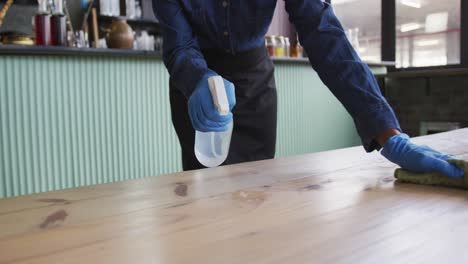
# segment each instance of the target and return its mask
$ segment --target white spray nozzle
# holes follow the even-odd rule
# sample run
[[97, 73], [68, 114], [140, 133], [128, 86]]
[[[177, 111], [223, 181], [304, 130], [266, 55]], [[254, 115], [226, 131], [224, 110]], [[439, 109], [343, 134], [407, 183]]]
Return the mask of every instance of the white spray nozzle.
[[228, 115], [230, 111], [229, 106], [229, 104], [224, 84], [223, 78], [220, 76], [213, 76], [208, 79], [208, 83], [209, 87], [213, 100], [215, 106], [220, 114], [221, 115]]

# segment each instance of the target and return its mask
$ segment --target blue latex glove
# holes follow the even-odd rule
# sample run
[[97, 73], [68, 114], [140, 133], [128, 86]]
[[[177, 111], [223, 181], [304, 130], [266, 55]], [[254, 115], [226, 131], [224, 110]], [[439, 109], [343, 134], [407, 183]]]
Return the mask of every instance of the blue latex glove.
[[[220, 115], [216, 107], [213, 102], [212, 96], [209, 89], [208, 79], [211, 75], [206, 75], [198, 83], [188, 102], [189, 115], [193, 126], [195, 130], [203, 132], [211, 132], [209, 131], [220, 132], [228, 129], [228, 124], [233, 120], [232, 112], [224, 116]], [[228, 99], [230, 111], [232, 110], [236, 103], [234, 84], [223, 78], [226, 92]]]
[[404, 169], [418, 173], [433, 172], [435, 171], [451, 177], [462, 177], [465, 171], [446, 161], [454, 157], [450, 155], [443, 154], [426, 146], [419, 146], [411, 143], [408, 135], [404, 134], [399, 134], [389, 138], [383, 147], [381, 154], [392, 162], [400, 166]]

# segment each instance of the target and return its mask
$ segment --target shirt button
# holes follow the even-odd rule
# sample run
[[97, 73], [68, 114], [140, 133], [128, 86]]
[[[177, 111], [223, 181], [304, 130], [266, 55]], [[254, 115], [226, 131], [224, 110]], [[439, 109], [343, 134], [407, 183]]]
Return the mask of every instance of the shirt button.
[[228, 6], [228, 2], [227, 1], [223, 1], [222, 3], [223, 7], [227, 7]]
[[223, 32], [224, 36], [226, 36], [226, 37], [230, 34], [226, 31]]

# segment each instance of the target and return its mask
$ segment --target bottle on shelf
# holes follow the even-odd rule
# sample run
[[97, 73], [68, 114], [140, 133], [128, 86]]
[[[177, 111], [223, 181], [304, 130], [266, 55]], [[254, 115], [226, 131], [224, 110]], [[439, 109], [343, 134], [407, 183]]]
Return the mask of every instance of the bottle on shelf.
[[106, 16], [110, 16], [112, 14], [112, 10], [111, 6], [110, 1], [106, 0], [100, 0], [99, 3], [99, 11], [100, 15]]
[[54, 3], [50, 22], [51, 24], [51, 44], [55, 46], [65, 46], [67, 42], [66, 21], [66, 16], [64, 15], [63, 4], [63, 0], [54, 0]]
[[290, 52], [290, 56], [293, 58], [301, 58], [302, 56], [302, 48], [299, 42], [299, 40], [297, 34], [296, 35], [291, 44]]
[[140, 1], [136, 1], [135, 4], [135, 18], [139, 19], [142, 18], [142, 10]]
[[136, 5], [135, 0], [126, 0], [126, 17], [131, 19], [135, 18], [135, 9]]
[[269, 55], [270, 57], [274, 57], [276, 53], [275, 48], [276, 50], [276, 36], [272, 35], [267, 35], [265, 39], [265, 44], [268, 50]]
[[99, 3], [100, 14], [106, 16], [120, 16], [120, 0], [100, 0]]
[[35, 43], [38, 46], [47, 46], [51, 44], [51, 28], [50, 23], [51, 19], [48, 10], [48, 5], [47, 0], [38, 0], [38, 11], [34, 18]]
[[122, 11], [121, 9], [120, 0], [106, 0], [109, 1], [112, 3], [111, 7], [112, 12], [111, 16], [121, 16]]
[[286, 57], [290, 57], [290, 46], [291, 48], [290, 42], [288, 37], [286, 37], [284, 38], [285, 42], [285, 45], [284, 54], [285, 52], [284, 56]]
[[276, 37], [276, 41], [275, 56], [278, 57], [284, 57], [285, 55], [285, 40], [283, 36], [278, 36]]

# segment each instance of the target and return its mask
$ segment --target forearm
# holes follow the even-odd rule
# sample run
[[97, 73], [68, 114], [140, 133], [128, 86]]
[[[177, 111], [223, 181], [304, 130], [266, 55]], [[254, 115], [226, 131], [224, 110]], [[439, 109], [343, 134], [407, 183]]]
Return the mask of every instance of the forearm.
[[171, 81], [187, 98], [192, 94], [198, 82], [208, 76], [218, 75], [208, 68], [206, 62], [200, 52], [189, 47], [175, 52], [167, 51], [163, 57], [164, 61], [170, 75]]
[[375, 140], [380, 146], [384, 146], [388, 139], [395, 135], [400, 134], [400, 132], [398, 129], [394, 128], [392, 129], [390, 129], [386, 130], [379, 134]]
[[192, 30], [192, 28], [181, 7], [179, 1], [169, 0], [153, 0], [153, 6], [155, 14], [159, 21], [162, 33], [164, 43], [163, 48], [163, 59], [171, 78], [171, 80], [178, 89], [188, 98], [192, 93], [197, 83], [206, 75], [216, 75], [207, 66], [207, 64], [200, 50], [198, 42]]

